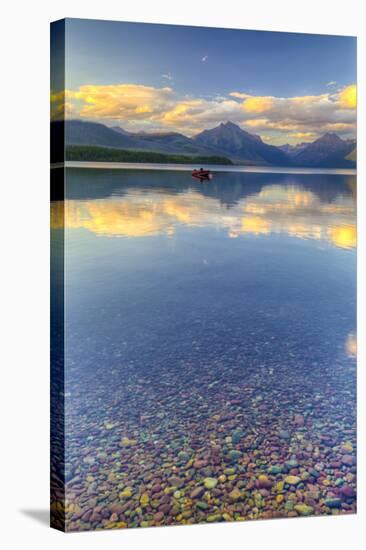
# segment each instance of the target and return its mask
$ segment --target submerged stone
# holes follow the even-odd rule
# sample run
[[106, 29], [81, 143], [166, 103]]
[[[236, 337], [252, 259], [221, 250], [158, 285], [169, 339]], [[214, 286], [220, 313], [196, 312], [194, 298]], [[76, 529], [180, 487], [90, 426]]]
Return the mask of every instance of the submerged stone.
[[324, 503], [325, 505], [330, 508], [340, 508], [341, 506], [341, 499], [339, 498], [329, 498], [324, 501]]
[[129, 447], [134, 446], [137, 444], [137, 440], [133, 439], [130, 439], [126, 437], [125, 437], [121, 440], [120, 445], [122, 447]]
[[231, 450], [230, 452], [229, 450], [228, 456], [230, 460], [230, 462], [235, 462], [241, 458], [242, 456], [242, 452], [237, 450]]
[[295, 459], [291, 459], [285, 462], [286, 466], [290, 469], [297, 468], [299, 465], [298, 461]]
[[238, 444], [244, 435], [244, 432], [240, 429], [236, 429], [232, 434], [232, 441], [234, 445]]
[[146, 507], [149, 503], [149, 495], [146, 493], [144, 493], [140, 498], [140, 503], [142, 507]]
[[229, 497], [231, 501], [235, 502], [239, 500], [242, 496], [242, 495], [239, 489], [235, 488], [229, 493]]
[[218, 482], [219, 481], [215, 478], [211, 478], [209, 477], [204, 479], [204, 485], [206, 488], [206, 489], [210, 490], [216, 487], [216, 486]]
[[296, 485], [300, 483], [302, 479], [296, 476], [291, 475], [286, 477], [285, 476], [284, 482], [290, 485]]
[[204, 487], [200, 486], [192, 490], [190, 494], [190, 498], [193, 499], [199, 498], [203, 495], [205, 491]]
[[278, 465], [273, 465], [268, 468], [268, 473], [274, 475], [282, 473], [283, 469], [282, 466]]
[[300, 515], [304, 516], [308, 516], [313, 514], [314, 512], [314, 508], [311, 506], [304, 504], [298, 504], [294, 506], [295, 511], [299, 513]]

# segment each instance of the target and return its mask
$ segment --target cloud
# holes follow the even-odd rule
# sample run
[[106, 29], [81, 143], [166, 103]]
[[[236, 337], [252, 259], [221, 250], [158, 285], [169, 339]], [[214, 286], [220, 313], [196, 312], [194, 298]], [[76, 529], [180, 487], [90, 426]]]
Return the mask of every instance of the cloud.
[[208, 55], [206, 55], [201, 58], [201, 62], [206, 62], [208, 58]]
[[357, 92], [356, 85], [350, 85], [352, 86], [345, 87], [339, 94], [339, 102], [342, 108], [347, 109], [355, 109], [357, 104]]
[[316, 137], [327, 131], [332, 131], [347, 135], [354, 134], [356, 122], [356, 85], [351, 85], [335, 92], [329, 92], [317, 95], [311, 95], [290, 97], [258, 96], [251, 95], [244, 92], [231, 92], [230, 96], [240, 100], [242, 109], [244, 114], [242, 123], [249, 128], [256, 128], [258, 132], [271, 130], [275, 132], [286, 133], [295, 138], [302, 138], [302, 134], [307, 134]]
[[[230, 120], [245, 129], [263, 136], [272, 143], [297, 142], [310, 137], [315, 138], [330, 130], [344, 137], [354, 137], [356, 125], [356, 85], [351, 85], [335, 91], [314, 95], [283, 97], [249, 94], [245, 91], [233, 91], [225, 96], [200, 97], [186, 96], [182, 97], [170, 86], [157, 87], [134, 84], [116, 84], [114, 85], [84, 85], [75, 90], [66, 90], [65, 94], [52, 94], [53, 117], [63, 116], [63, 108], [67, 110], [66, 116], [78, 116], [85, 119], [96, 120], [107, 123], [118, 121], [120, 125], [131, 131], [142, 129], [153, 131], [176, 131], [191, 135], [225, 121]], [[162, 76], [168, 80], [173, 77], [170, 72]]]
[[313, 132], [295, 132], [291, 134], [292, 137], [303, 141], [312, 141], [317, 137], [315, 133]]
[[275, 98], [271, 97], [257, 97], [247, 97], [243, 104], [243, 109], [249, 113], [259, 114], [271, 111], [273, 107]]
[[235, 101], [228, 99], [224, 100], [210, 99], [186, 99], [176, 103], [173, 108], [167, 111], [161, 118], [161, 123], [165, 126], [173, 127], [190, 135], [207, 128], [215, 126], [221, 122], [228, 120], [237, 121], [242, 118], [240, 106]]
[[245, 99], [253, 97], [253, 96], [249, 95], [251, 94], [240, 92], [230, 92], [230, 96], [241, 99]]
[[161, 115], [171, 105], [173, 105], [173, 90], [169, 87], [157, 88], [149, 86], [130, 84], [118, 84], [116, 85], [83, 85], [76, 91], [66, 90], [66, 96], [67, 100], [73, 100], [79, 107], [79, 113], [80, 117], [89, 119], [130, 120], [139, 120], [148, 116], [149, 118]]
[[171, 81], [169, 82], [173, 81], [173, 76], [169, 71], [168, 73], [162, 74], [161, 76], [164, 80]]
[[332, 87], [337, 85], [337, 82], [335, 81], [331, 81], [327, 83], [327, 85], [328, 87]]
[[62, 120], [66, 117], [70, 118], [73, 114], [77, 114], [74, 104], [70, 101], [68, 101], [66, 96], [67, 92], [64, 90], [60, 91], [51, 93], [50, 100], [50, 104], [51, 120], [54, 121], [58, 120]]

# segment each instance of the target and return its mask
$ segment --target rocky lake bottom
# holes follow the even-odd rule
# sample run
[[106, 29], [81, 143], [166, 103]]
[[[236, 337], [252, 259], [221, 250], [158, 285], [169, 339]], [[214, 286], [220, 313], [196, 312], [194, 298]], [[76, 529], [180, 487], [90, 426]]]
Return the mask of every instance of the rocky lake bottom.
[[[197, 183], [185, 185], [186, 174], [157, 174], [158, 184], [147, 174], [89, 173], [70, 170], [65, 238], [66, 258], [65, 378], [62, 396], [65, 407], [53, 419], [64, 423], [65, 442], [60, 431], [53, 442], [55, 461], [64, 466], [62, 474], [52, 468], [52, 512], [54, 526], [74, 531], [345, 514], [356, 513], [356, 381], [354, 205], [353, 181], [334, 175], [317, 194], [313, 177], [221, 174], [222, 186], [201, 189]], [[104, 193], [95, 192], [103, 179]], [[60, 394], [60, 387], [53, 387], [54, 396]], [[85, 192], [85, 180], [92, 184]]]

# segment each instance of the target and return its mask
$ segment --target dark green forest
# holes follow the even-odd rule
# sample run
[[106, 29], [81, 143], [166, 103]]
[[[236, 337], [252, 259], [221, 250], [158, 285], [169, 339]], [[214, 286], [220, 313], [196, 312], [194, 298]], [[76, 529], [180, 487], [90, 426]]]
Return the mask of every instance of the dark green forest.
[[144, 151], [137, 151], [117, 149], [85, 145], [71, 145], [66, 147], [66, 160], [73, 161], [120, 162], [132, 162], [190, 164], [200, 165], [203, 164], [209, 164], [232, 165], [231, 160], [225, 157], [217, 156], [191, 156]]

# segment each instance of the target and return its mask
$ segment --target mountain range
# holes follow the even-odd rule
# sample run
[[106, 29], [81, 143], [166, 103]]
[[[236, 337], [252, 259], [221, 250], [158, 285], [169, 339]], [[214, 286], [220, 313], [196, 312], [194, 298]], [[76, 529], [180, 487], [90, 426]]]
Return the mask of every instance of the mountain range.
[[[309, 143], [303, 143], [293, 146], [288, 144], [280, 146], [269, 145], [263, 142], [260, 136], [245, 131], [235, 124], [229, 121], [221, 124], [213, 129], [206, 130], [190, 138], [180, 133], [175, 132], [157, 133], [148, 133], [144, 132], [136, 133], [129, 132], [119, 127], [108, 127], [100, 123], [76, 120], [65, 121], [65, 137], [66, 145], [84, 145], [131, 150], [195, 156], [211, 156], [220, 155], [230, 159], [234, 164], [249, 165], [339, 168], [343, 167], [352, 168], [356, 166], [356, 140], [344, 140], [334, 133], [327, 133], [313, 142]], [[53, 122], [51, 131], [57, 132], [57, 126], [62, 122]]]

